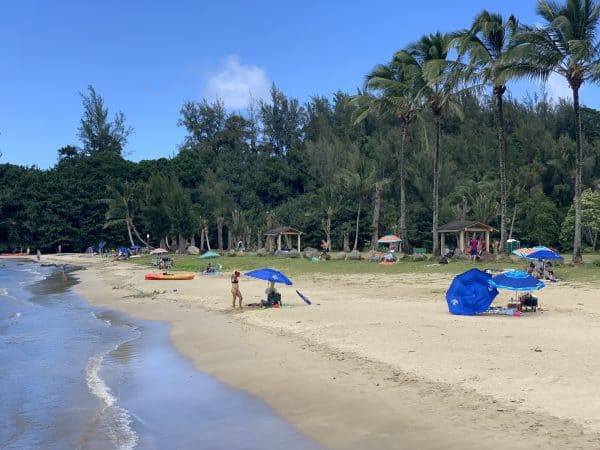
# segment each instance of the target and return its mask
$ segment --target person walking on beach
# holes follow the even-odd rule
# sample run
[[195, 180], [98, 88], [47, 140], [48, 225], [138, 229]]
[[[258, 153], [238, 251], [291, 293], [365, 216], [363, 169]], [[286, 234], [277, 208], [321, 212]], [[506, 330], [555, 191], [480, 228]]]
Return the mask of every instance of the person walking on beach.
[[236, 299], [239, 299], [239, 308], [242, 309], [242, 303], [243, 297], [239, 288], [239, 280], [240, 272], [236, 270], [232, 273], [231, 278], [232, 306], [234, 310], [236, 306]]

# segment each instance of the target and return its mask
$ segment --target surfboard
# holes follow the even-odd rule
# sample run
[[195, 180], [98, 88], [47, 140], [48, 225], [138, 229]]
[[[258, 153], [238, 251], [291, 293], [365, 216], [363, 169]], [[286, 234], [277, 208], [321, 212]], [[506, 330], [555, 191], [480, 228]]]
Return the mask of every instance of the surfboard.
[[296, 290], [296, 292], [302, 300], [308, 304], [309, 305], [313, 304], [312, 303], [307, 297], [300, 292], [301, 291]]

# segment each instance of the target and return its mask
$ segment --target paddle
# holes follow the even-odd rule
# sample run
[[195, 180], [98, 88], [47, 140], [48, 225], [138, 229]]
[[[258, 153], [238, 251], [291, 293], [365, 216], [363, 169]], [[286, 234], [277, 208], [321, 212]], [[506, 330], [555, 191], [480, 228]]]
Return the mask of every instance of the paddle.
[[305, 302], [309, 305], [313, 304], [312, 303], [307, 297], [300, 292], [301, 291], [296, 290], [296, 292], [304, 302]]

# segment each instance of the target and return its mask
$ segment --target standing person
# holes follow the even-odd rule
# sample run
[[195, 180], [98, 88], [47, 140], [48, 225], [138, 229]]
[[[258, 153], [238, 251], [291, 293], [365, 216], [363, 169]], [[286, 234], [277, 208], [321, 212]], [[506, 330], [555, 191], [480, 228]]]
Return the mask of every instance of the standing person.
[[38, 249], [37, 252], [37, 261], [40, 261], [41, 259], [41, 250]]
[[322, 250], [321, 257], [323, 260], [327, 260], [328, 258], [329, 242], [326, 240], [322, 240], [321, 242], [321, 246]]
[[232, 273], [231, 278], [232, 306], [234, 310], [236, 306], [236, 299], [239, 299], [239, 308], [242, 309], [242, 303], [243, 297], [239, 288], [239, 280], [240, 272], [236, 270]]
[[469, 249], [470, 257], [471, 261], [475, 261], [478, 253], [478, 249], [479, 243], [474, 234], [472, 238], [469, 242]]

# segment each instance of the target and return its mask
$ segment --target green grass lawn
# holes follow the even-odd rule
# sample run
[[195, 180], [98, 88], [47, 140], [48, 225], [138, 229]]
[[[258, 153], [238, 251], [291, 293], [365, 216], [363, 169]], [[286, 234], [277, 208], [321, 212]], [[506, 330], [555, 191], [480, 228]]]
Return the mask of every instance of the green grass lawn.
[[[316, 262], [303, 258], [261, 257], [252, 256], [236, 257], [223, 256], [211, 259], [213, 265], [222, 264], [222, 272], [226, 273], [237, 269], [243, 272], [263, 267], [272, 267], [293, 278], [296, 275], [315, 273], [324, 274], [385, 274], [408, 273], [434, 273], [457, 274], [474, 267], [484, 270], [489, 268], [506, 269], [523, 269], [529, 261], [514, 257], [508, 262], [473, 263], [460, 259], [453, 260], [448, 264], [436, 264], [437, 260], [427, 261], [416, 261], [401, 259], [397, 264], [390, 266], [384, 266], [368, 261], [322, 261]], [[600, 255], [585, 255], [584, 259], [586, 263], [582, 266], [576, 267], [571, 267], [567, 264], [555, 265], [554, 273], [559, 279], [567, 281], [594, 282], [600, 282], [600, 266], [593, 265], [592, 260], [600, 259]], [[196, 272], [203, 270], [207, 263], [196, 256], [186, 255], [170, 255], [174, 262], [173, 271]], [[154, 257], [148, 256], [129, 259], [131, 263], [147, 266], [150, 270], [156, 268], [151, 264]], [[570, 259], [570, 255], [565, 255], [565, 262]]]

